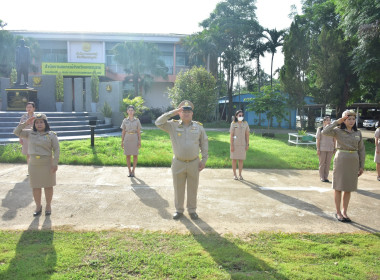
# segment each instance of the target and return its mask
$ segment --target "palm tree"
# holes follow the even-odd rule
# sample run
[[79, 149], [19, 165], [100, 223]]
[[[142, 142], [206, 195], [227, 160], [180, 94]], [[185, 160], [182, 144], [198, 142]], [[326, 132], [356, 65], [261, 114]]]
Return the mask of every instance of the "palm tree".
[[164, 62], [160, 58], [160, 53], [156, 45], [139, 41], [141, 42], [126, 42], [117, 44], [113, 49], [115, 56], [115, 60], [124, 67], [124, 70], [127, 75], [125, 80], [128, 84], [132, 79], [132, 82], [136, 96], [139, 96], [140, 88], [144, 87], [144, 91], [148, 90], [155, 76], [160, 76], [163, 78], [167, 78], [167, 68]]
[[283, 45], [283, 41], [286, 31], [285, 29], [277, 31], [276, 28], [274, 29], [267, 29], [263, 30], [268, 34], [263, 34], [264, 37], [269, 41], [265, 44], [267, 44], [269, 52], [272, 54], [271, 61], [271, 73], [270, 77], [271, 81], [271, 87], [272, 89], [272, 85], [273, 65], [273, 61], [274, 55], [277, 51], [277, 48]]
[[267, 53], [268, 49], [268, 45], [260, 41], [260, 39], [257, 39], [254, 43], [249, 46], [249, 47], [251, 51], [250, 58], [252, 59], [256, 59], [257, 76], [258, 86], [258, 92], [260, 92], [261, 85], [260, 64], [260, 57], [263, 57], [266, 51]]

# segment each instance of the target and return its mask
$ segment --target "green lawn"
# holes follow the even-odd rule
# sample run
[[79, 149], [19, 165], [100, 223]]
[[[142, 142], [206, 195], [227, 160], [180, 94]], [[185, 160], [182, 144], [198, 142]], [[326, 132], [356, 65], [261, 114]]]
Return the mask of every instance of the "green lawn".
[[[318, 169], [318, 158], [316, 154], [316, 150], [314, 146], [309, 147], [289, 145], [287, 143], [288, 136], [285, 134], [277, 134], [275, 139], [266, 138], [258, 135], [251, 135], [250, 142], [250, 149], [247, 154], [247, 158], [244, 164], [245, 168], [289, 169]], [[121, 137], [110, 137], [108, 138], [95, 138], [95, 148], [90, 147], [90, 140], [61, 141], [61, 151], [60, 164], [66, 164], [95, 165], [114, 165], [125, 166], [125, 157], [120, 146]], [[168, 134], [160, 130], [145, 130], [142, 135], [142, 148], [140, 151], [138, 166], [164, 167], [170, 167], [172, 155], [171, 143]], [[207, 163], [207, 168], [227, 168], [231, 166], [231, 161], [229, 158], [229, 136], [228, 132], [220, 132], [208, 131], [209, 143], [209, 159]], [[10, 144], [12, 145], [0, 146], [0, 162], [19, 163], [25, 163], [25, 157], [21, 154], [21, 148], [20, 144]], [[375, 170], [375, 163], [373, 162], [374, 152], [374, 144], [366, 141], [366, 150], [367, 154], [365, 168], [367, 170]]]
[[0, 231], [0, 279], [139, 279], [356, 279], [380, 279], [380, 257], [379, 234], [300, 234], [266, 233], [253, 234], [240, 238], [231, 235], [223, 236], [215, 234], [186, 234], [134, 231], [82, 232], [53, 231]]

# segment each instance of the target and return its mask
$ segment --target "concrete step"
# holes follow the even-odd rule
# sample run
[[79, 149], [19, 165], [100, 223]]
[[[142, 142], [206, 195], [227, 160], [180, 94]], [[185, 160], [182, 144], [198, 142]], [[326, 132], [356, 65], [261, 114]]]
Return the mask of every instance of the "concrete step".
[[[58, 137], [76, 137], [85, 136], [86, 139], [91, 133], [91, 128], [89, 125], [89, 120], [95, 120], [97, 124], [95, 130], [95, 134], [104, 134], [121, 132], [118, 126], [106, 125], [103, 120], [98, 120], [96, 116], [89, 116], [89, 112], [43, 112], [47, 116], [51, 130], [57, 133]], [[14, 128], [18, 125], [21, 117], [26, 111], [14, 111], [8, 112], [0, 111], [0, 142], [7, 142], [7, 139], [18, 139], [13, 133]]]

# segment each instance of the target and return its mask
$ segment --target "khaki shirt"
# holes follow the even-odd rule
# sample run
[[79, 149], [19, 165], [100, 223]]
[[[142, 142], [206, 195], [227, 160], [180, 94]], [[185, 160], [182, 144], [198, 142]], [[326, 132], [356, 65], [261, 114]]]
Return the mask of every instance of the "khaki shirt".
[[[30, 118], [27, 112], [26, 114], [22, 115], [20, 120], [20, 124], [25, 122]], [[32, 129], [33, 127], [33, 125], [31, 124], [29, 125], [28, 125], [24, 128], [27, 129]], [[35, 113], [33, 113], [32, 117], [35, 117]]]
[[137, 133], [139, 128], [140, 130], [141, 128], [141, 124], [138, 118], [134, 118], [133, 120], [128, 119], [130, 118], [125, 118], [122, 123], [120, 128], [124, 130], [128, 133]]
[[25, 129], [27, 123], [20, 123], [14, 130], [14, 134], [19, 137], [28, 139], [28, 154], [31, 155], [48, 156], [52, 157], [54, 151], [54, 156], [52, 164], [57, 167], [59, 161], [60, 151], [59, 142], [57, 136], [54, 132], [50, 131], [39, 133], [41, 132], [34, 131], [30, 129]]
[[337, 144], [337, 149], [353, 151], [358, 151], [359, 159], [359, 166], [364, 169], [365, 161], [365, 149], [363, 141], [361, 132], [359, 130], [355, 131], [353, 129], [350, 133], [347, 129], [341, 129], [337, 126], [339, 125], [337, 120], [331, 124], [325, 127], [322, 131], [323, 135], [335, 137]]
[[232, 122], [230, 126], [230, 133], [233, 138], [233, 141], [234, 145], [241, 146], [245, 146], [249, 143], [246, 143], [246, 132], [250, 133], [249, 132], [249, 126], [247, 122], [248, 121], [244, 121], [240, 123], [238, 122]]
[[320, 151], [329, 152], [330, 152], [334, 151], [335, 147], [334, 142], [334, 138], [330, 136], [324, 135], [323, 136], [322, 132], [325, 128], [321, 131], [321, 127], [317, 128], [316, 139], [319, 139], [319, 147], [316, 148], [320, 150]]
[[169, 133], [172, 143], [172, 147], [175, 158], [182, 161], [187, 160], [193, 160], [199, 157], [199, 151], [201, 151], [202, 158], [201, 161], [205, 165], [208, 158], [208, 139], [205, 131], [202, 125], [196, 121], [192, 121], [189, 126], [185, 126], [182, 121], [172, 120], [169, 121], [170, 118], [174, 116], [173, 111], [171, 111], [164, 114], [157, 119], [155, 123], [157, 127]]

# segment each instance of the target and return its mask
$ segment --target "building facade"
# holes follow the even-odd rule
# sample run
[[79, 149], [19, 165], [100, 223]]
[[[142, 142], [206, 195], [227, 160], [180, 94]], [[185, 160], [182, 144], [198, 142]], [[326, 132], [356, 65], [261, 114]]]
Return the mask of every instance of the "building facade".
[[[32, 38], [38, 42], [42, 54], [39, 60], [31, 62], [36, 66], [37, 71], [30, 75], [56, 75], [55, 69], [70, 69], [66, 73], [62, 71], [65, 78], [84, 78], [89, 76], [90, 71], [85, 72], [92, 67], [99, 66], [103, 72], [102, 79], [105, 81], [123, 81], [126, 75], [122, 66], [116, 63], [112, 50], [115, 45], [124, 42], [137, 42], [141, 41], [156, 44], [161, 54], [160, 58], [164, 61], [168, 71], [168, 75], [167, 79], [156, 77], [150, 89], [146, 92], [142, 91], [142, 95], [146, 101], [146, 106], [153, 108], [165, 108], [170, 105], [170, 101], [168, 97], [168, 88], [173, 87], [176, 77], [181, 70], [187, 70], [189, 67], [188, 55], [180, 43], [180, 40], [188, 35], [172, 34], [149, 34], [115, 33], [51, 32], [25, 31], [10, 31], [14, 35], [26, 38]], [[72, 69], [81, 69], [81, 71], [75, 71]]]

